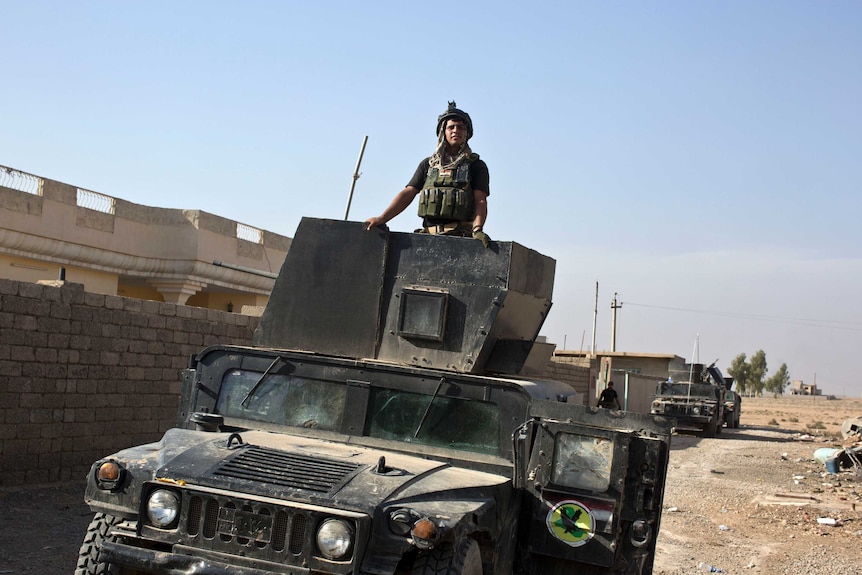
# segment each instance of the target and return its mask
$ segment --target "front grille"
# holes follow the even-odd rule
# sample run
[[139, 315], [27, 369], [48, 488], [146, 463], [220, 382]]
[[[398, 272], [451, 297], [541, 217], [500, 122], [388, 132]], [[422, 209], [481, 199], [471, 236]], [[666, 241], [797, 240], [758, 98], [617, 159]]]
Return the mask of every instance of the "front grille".
[[[672, 403], [664, 405], [664, 414], [672, 416], [683, 416], [696, 417], [700, 416], [709, 417], [711, 414], [711, 408], [707, 405], [696, 405], [685, 403]], [[696, 406], [698, 409], [698, 414], [693, 411]]]
[[256, 483], [302, 490], [322, 494], [331, 494], [357, 472], [361, 466], [355, 463], [291, 453], [255, 446], [251, 446], [224, 460], [211, 473], [218, 477], [252, 481]]
[[685, 415], [690, 412], [690, 406], [683, 404], [670, 404], [666, 411], [672, 414], [678, 414]]
[[179, 527], [180, 540], [185, 545], [201, 549], [290, 565], [300, 565], [306, 560], [311, 550], [310, 526], [320, 521], [316, 513], [273, 504], [242, 500], [222, 495], [191, 491], [185, 493], [185, 515]]
[[[314, 561], [314, 530], [324, 519], [334, 515], [321, 510], [312, 510], [292, 506], [291, 499], [325, 498], [332, 495], [364, 467], [360, 464], [285, 452], [249, 445], [239, 450], [210, 469], [203, 479], [213, 487], [217, 486], [224, 490], [220, 492], [202, 491], [189, 486], [182, 490], [182, 507], [180, 523], [175, 531], [156, 529], [144, 524], [143, 533], [148, 539], [215, 554], [227, 554], [253, 561], [265, 561], [283, 565], [303, 567]], [[265, 501], [256, 500], [257, 494], [271, 499]], [[356, 533], [360, 527], [354, 523]], [[281, 501], [272, 501], [277, 496]]]

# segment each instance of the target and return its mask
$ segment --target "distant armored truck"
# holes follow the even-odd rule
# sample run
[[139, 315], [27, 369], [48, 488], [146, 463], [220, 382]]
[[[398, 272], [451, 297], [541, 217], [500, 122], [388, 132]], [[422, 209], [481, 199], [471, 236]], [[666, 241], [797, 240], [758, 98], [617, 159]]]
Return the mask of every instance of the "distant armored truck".
[[725, 412], [726, 385], [720, 370], [713, 364], [705, 368], [702, 364], [686, 364], [685, 369], [671, 372], [671, 377], [666, 381], [658, 383], [651, 407], [651, 414], [671, 417], [676, 419], [676, 429], [695, 431], [706, 437], [713, 437], [720, 434], [724, 425]]
[[84, 497], [95, 513], [81, 549], [76, 574], [346, 575], [651, 574], [668, 462], [671, 422], [665, 418], [592, 409], [566, 402], [574, 391], [563, 383], [519, 376], [550, 306], [555, 262], [515, 243], [494, 242], [488, 250], [475, 240], [365, 229], [358, 223], [303, 219], [250, 347], [215, 345], [196, 354], [184, 374], [178, 425], [156, 443], [133, 447], [94, 462]]
[[738, 428], [740, 424], [740, 420], [742, 409], [742, 398], [738, 392], [731, 390], [733, 379], [725, 376], [726, 386], [724, 416], [725, 423], [728, 428]]

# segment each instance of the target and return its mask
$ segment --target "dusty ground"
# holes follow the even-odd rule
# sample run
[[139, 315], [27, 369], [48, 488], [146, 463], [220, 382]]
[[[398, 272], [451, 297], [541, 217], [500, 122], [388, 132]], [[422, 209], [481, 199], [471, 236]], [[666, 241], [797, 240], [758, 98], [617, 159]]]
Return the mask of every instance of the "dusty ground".
[[38, 486], [28, 488], [0, 489], [0, 568], [0, 574], [70, 575], [74, 573], [79, 548], [92, 515], [83, 501], [84, 480], [80, 482]]
[[[836, 475], [826, 475], [824, 466], [811, 460], [814, 449], [838, 444], [841, 422], [850, 417], [862, 416], [862, 400], [832, 400], [805, 398], [744, 398], [740, 430], [725, 429], [721, 436], [712, 440], [682, 434], [674, 437], [654, 574], [659, 575], [684, 575], [697, 573], [698, 562], [706, 562], [731, 574], [784, 575], [816, 574], [855, 575], [862, 573], [862, 477], [848, 470]], [[74, 572], [78, 549], [92, 514], [82, 502], [83, 482], [0, 490], [0, 575], [69, 575]], [[817, 519], [836, 519], [837, 526], [821, 525]]]
[[[841, 424], [846, 418], [862, 416], [862, 400], [826, 400], [822, 398], [745, 398], [740, 429], [726, 430], [715, 440], [683, 435], [674, 436], [655, 569], [656, 575], [679, 575], [697, 573], [700, 561], [712, 565], [729, 574], [790, 575], [807, 574], [854, 575], [862, 574], [862, 476], [848, 470], [836, 475], [825, 474], [825, 466], [812, 460], [813, 452], [819, 447], [840, 446]], [[836, 525], [824, 525], [817, 521], [834, 520]]]

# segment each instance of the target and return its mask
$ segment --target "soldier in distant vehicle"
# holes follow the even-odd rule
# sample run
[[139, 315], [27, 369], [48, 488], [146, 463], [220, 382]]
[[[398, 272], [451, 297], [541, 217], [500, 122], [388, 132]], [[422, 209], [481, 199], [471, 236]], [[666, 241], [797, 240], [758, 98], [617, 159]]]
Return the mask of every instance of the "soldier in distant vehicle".
[[487, 166], [469, 147], [468, 141], [473, 135], [472, 119], [452, 101], [445, 112], [438, 117], [437, 128], [438, 144], [435, 153], [421, 162], [407, 186], [399, 192], [381, 215], [366, 219], [367, 230], [386, 223], [406, 209], [418, 194], [420, 198], [418, 214], [424, 222], [421, 232], [444, 235], [454, 235], [479, 239], [488, 248], [490, 237], [483, 231], [487, 213], [487, 198], [489, 194], [489, 174]]
[[607, 388], [601, 392], [599, 399], [599, 406], [603, 408], [612, 409], [615, 404], [618, 410], [622, 410], [622, 408], [618, 398], [618, 394], [615, 390], [613, 381], [610, 381]]

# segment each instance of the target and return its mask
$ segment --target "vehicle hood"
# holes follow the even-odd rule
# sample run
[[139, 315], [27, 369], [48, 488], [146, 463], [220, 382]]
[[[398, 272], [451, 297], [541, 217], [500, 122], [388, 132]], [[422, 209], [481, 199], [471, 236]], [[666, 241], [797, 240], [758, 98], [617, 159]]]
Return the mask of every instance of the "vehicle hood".
[[456, 467], [444, 462], [395, 452], [311, 438], [257, 431], [243, 431], [238, 438], [227, 433], [210, 433], [172, 428], [159, 443], [150, 445], [146, 459], [150, 460], [152, 479], [194, 487], [199, 486], [319, 505], [331, 506], [370, 514], [377, 507], [388, 501], [439, 499], [441, 492], [462, 494], [458, 499], [474, 499], [476, 492], [488, 493], [511, 483], [508, 477]]

